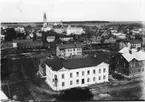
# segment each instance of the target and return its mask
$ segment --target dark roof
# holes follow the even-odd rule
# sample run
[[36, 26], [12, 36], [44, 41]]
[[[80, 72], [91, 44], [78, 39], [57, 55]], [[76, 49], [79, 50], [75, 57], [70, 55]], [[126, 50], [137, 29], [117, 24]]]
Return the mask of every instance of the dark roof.
[[60, 47], [60, 49], [73, 48], [82, 48], [82, 45], [80, 44], [62, 44], [58, 45]]
[[131, 40], [130, 43], [134, 44], [141, 43], [141, 41], [137, 40]]
[[31, 39], [14, 39], [13, 42], [16, 43], [29, 43], [27, 42], [31, 43], [34, 41]]
[[57, 71], [64, 67], [65, 68], [71, 70], [69, 69], [74, 69], [88, 67], [95, 66], [103, 62], [107, 63], [105, 56], [100, 56], [100, 55], [96, 57], [90, 56], [85, 57], [81, 58], [77, 58], [67, 59], [66, 60], [61, 58], [49, 59], [47, 59], [45, 63], [53, 69], [51, 70]]

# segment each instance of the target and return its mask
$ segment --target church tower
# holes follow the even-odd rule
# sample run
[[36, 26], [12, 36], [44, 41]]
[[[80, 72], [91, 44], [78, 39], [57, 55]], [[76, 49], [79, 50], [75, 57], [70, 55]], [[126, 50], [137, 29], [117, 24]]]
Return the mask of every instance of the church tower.
[[46, 13], [44, 13], [43, 20], [43, 27], [47, 27], [47, 20]]

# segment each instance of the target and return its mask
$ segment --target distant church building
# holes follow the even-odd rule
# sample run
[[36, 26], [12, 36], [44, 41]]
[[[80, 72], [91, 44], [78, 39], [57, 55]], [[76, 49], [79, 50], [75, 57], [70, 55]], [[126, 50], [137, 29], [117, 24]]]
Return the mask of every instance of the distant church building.
[[44, 13], [43, 20], [43, 26], [41, 30], [45, 32], [48, 31], [50, 31], [52, 28], [52, 26], [49, 26], [47, 20], [46, 13]]

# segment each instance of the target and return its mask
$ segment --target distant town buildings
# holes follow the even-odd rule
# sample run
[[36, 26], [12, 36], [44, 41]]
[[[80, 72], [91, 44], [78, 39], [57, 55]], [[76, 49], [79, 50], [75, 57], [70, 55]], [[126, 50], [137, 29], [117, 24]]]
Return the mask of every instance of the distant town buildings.
[[47, 42], [54, 42], [55, 40], [55, 36], [47, 36], [46, 40], [47, 38]]
[[52, 89], [57, 91], [62, 90], [68, 89], [76, 87], [84, 87], [92, 84], [99, 83], [108, 82], [109, 70], [109, 65], [96, 57], [92, 57], [89, 56], [81, 58], [67, 59], [47, 59], [44, 64], [43, 64], [39, 66], [40, 72], [39, 70], [40, 75], [44, 78], [46, 78], [46, 82]]
[[68, 41], [73, 40], [73, 37], [69, 36], [63, 36], [65, 37], [61, 37], [59, 38], [63, 41]]
[[77, 44], [61, 44], [57, 46], [56, 50], [56, 54], [57, 56], [70, 57], [74, 55], [82, 55], [82, 46], [83, 45], [79, 44], [75, 43]]
[[84, 28], [78, 27], [72, 27], [69, 25], [66, 30], [66, 35], [74, 34], [78, 35], [82, 35], [80, 34], [85, 33], [83, 29]]

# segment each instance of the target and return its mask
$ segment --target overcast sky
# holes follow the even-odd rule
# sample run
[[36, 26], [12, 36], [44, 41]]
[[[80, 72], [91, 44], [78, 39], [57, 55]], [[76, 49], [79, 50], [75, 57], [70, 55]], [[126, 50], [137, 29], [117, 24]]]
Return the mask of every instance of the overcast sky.
[[1, 21], [4, 22], [39, 22], [43, 21], [43, 15], [45, 11], [46, 13], [48, 22], [49, 21], [78, 21], [90, 20], [94, 20], [117, 21], [142, 21], [144, 17], [143, 12], [143, 10], [145, 10], [144, 4], [145, 4], [144, 0], [0, 0], [0, 9]]

